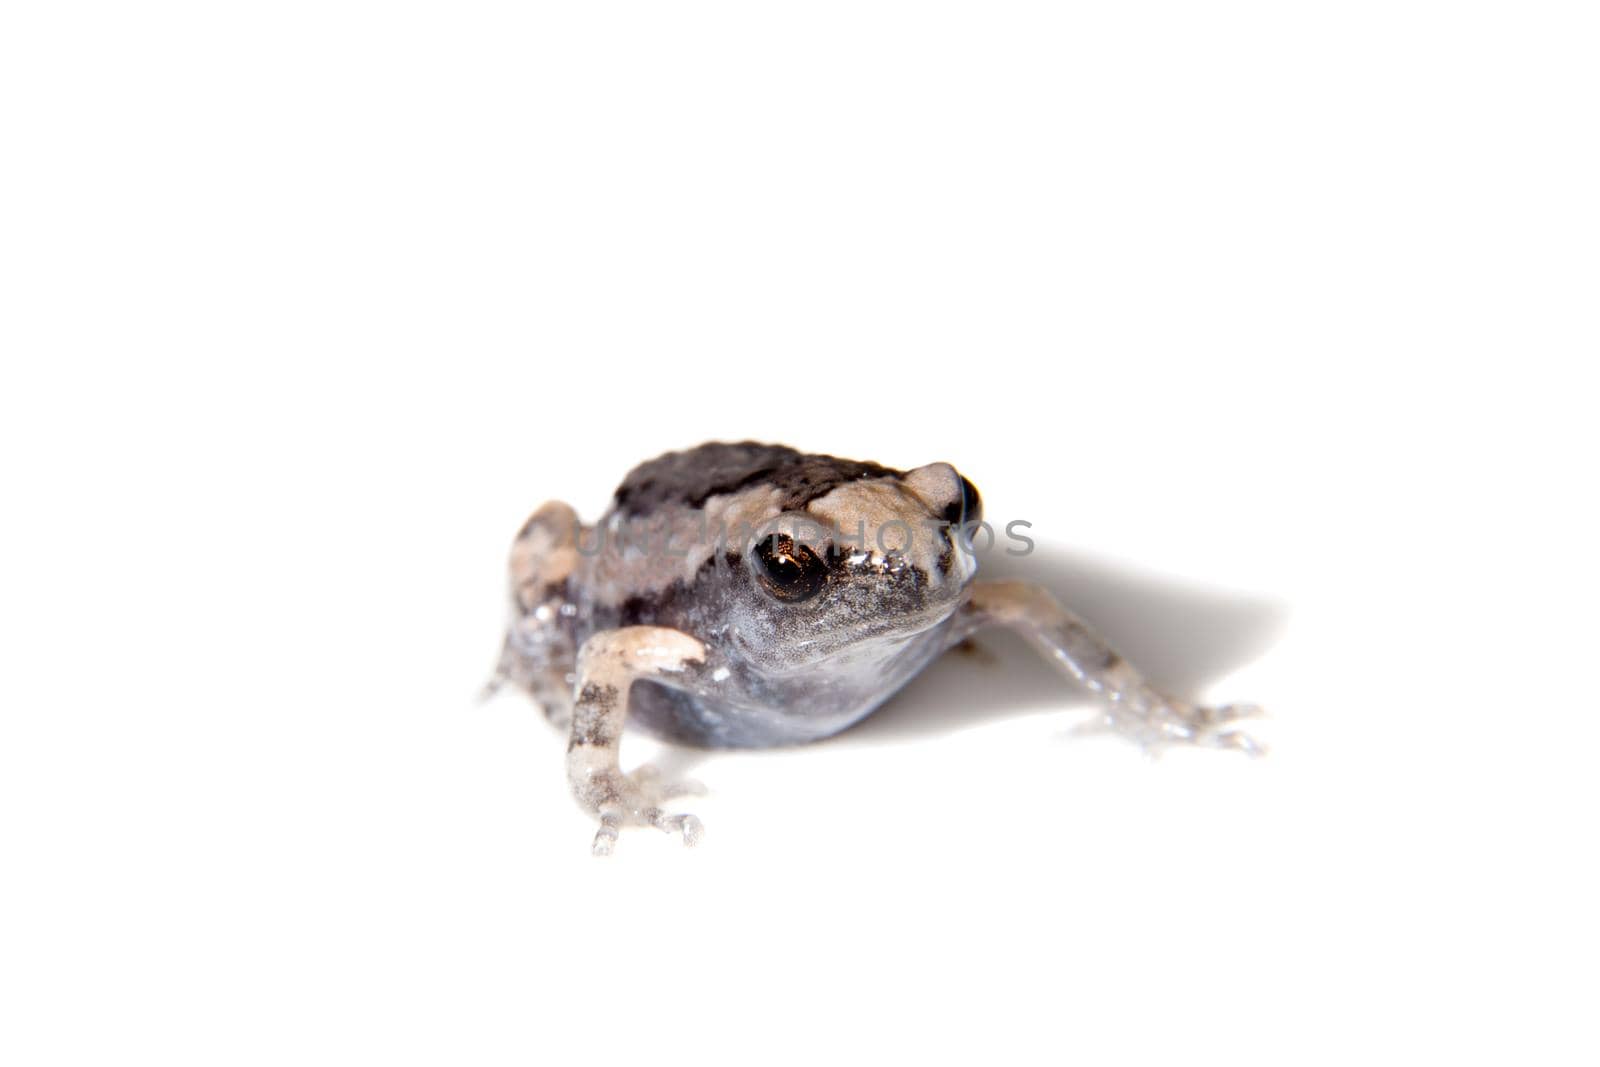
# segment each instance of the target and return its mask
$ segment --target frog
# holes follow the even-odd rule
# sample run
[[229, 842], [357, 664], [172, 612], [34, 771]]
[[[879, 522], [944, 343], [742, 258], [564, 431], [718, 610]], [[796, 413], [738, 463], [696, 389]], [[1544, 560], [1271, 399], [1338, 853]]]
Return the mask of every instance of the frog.
[[901, 469], [753, 441], [711, 442], [652, 458], [627, 473], [600, 519], [586, 525], [571, 506], [555, 500], [538, 507], [514, 535], [509, 555], [510, 610], [499, 659], [486, 692], [510, 685], [528, 695], [566, 736], [566, 777], [576, 801], [598, 824], [590, 848], [595, 855], [611, 855], [625, 826], [655, 827], [696, 845], [704, 827], [692, 813], [669, 810], [672, 801], [701, 790], [696, 783], [669, 780], [651, 764], [624, 772], [619, 752], [625, 731], [642, 732], [671, 743], [713, 749], [794, 746], [829, 738], [867, 718], [936, 658], [991, 626], [1014, 630], [1063, 676], [1095, 697], [1101, 722], [1154, 753], [1177, 744], [1264, 753], [1240, 723], [1261, 713], [1255, 705], [1203, 706], [1158, 689], [1092, 627], [1038, 583], [977, 577], [984, 504], [975, 486], [948, 461]]

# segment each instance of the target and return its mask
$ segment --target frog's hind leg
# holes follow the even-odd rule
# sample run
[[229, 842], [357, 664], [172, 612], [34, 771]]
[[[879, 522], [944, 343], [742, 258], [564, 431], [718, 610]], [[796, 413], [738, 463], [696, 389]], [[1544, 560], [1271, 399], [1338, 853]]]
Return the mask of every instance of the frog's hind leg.
[[1018, 581], [976, 581], [952, 637], [957, 641], [986, 625], [999, 625], [1015, 630], [1056, 667], [1095, 694], [1102, 703], [1106, 725], [1133, 738], [1151, 755], [1170, 744], [1188, 744], [1240, 750], [1252, 755], [1262, 755], [1264, 748], [1239, 728], [1239, 720], [1260, 714], [1260, 709], [1250, 705], [1231, 705], [1215, 708], [1198, 706], [1157, 690], [1083, 620], [1063, 607], [1043, 587]]
[[596, 855], [610, 855], [623, 825], [646, 825], [681, 834], [685, 845], [694, 845], [702, 832], [699, 820], [691, 814], [669, 814], [660, 806], [672, 797], [698, 791], [697, 787], [667, 783], [649, 766], [624, 774], [620, 765], [620, 744], [635, 681], [649, 680], [676, 688], [695, 689], [706, 669], [706, 649], [700, 641], [675, 629], [651, 626], [630, 626], [595, 634], [584, 643], [577, 660], [578, 680], [567, 755], [568, 778], [579, 804], [600, 819], [592, 848]]
[[565, 729], [571, 718], [576, 655], [575, 638], [576, 611], [572, 597], [572, 583], [579, 558], [577, 545], [581, 527], [576, 513], [566, 503], [549, 502], [537, 510], [525, 523], [512, 543], [509, 562], [511, 613], [497, 669], [484, 691], [487, 697], [508, 682], [528, 692], [555, 724]]

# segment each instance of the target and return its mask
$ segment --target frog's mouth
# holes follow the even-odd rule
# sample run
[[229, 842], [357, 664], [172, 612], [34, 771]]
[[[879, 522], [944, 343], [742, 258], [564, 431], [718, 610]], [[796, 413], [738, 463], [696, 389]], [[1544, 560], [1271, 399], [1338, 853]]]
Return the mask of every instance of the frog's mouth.
[[926, 609], [917, 613], [897, 615], [879, 620], [858, 631], [849, 643], [899, 643], [912, 640], [945, 623], [954, 615], [948, 607]]
[[751, 662], [763, 663], [768, 673], [782, 675], [837, 671], [847, 673], [875, 669], [894, 661], [909, 647], [920, 644], [933, 633], [944, 628], [955, 616], [952, 608], [944, 607], [909, 613], [886, 614], [854, 625], [840, 627], [833, 632], [806, 636], [788, 635], [777, 642], [778, 647], [765, 645], [741, 629], [733, 629], [731, 638], [742, 657]]

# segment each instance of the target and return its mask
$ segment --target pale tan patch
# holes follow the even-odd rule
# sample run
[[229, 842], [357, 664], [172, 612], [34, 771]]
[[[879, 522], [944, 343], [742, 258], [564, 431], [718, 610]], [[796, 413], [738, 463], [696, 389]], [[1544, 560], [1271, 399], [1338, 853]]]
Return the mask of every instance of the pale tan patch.
[[[604, 546], [591, 559], [591, 593], [601, 602], [614, 602], [670, 587], [676, 582], [692, 583], [702, 566], [719, 549], [740, 547], [740, 531], [754, 531], [779, 514], [781, 494], [768, 485], [708, 499], [703, 510], [673, 505], [648, 518], [631, 518], [615, 513], [595, 535], [604, 537]], [[595, 543], [586, 540], [586, 551]]]
[[[868, 479], [844, 484], [809, 504], [808, 513], [840, 531], [837, 544], [864, 547], [864, 551], [881, 557], [893, 551], [923, 572], [931, 583], [938, 584], [944, 580], [937, 563], [949, 546], [940, 531], [937, 510], [908, 478]], [[932, 478], [921, 479], [922, 492], [933, 492]], [[965, 578], [964, 569], [957, 563], [955, 579]], [[954, 475], [953, 468], [940, 464], [944, 468]]]
[[539, 589], [565, 581], [577, 567], [579, 557], [576, 541], [579, 523], [576, 513], [570, 506], [556, 500], [542, 505], [530, 518], [511, 547], [510, 568], [513, 588], [520, 593], [525, 590], [535, 594]]
[[635, 679], [661, 673], [679, 672], [687, 663], [706, 660], [706, 648], [700, 640], [675, 629], [651, 626], [631, 626], [595, 635], [585, 643], [578, 656], [578, 671], [582, 683], [600, 682], [614, 686], [619, 692], [626, 693], [628, 684]]
[[960, 501], [962, 494], [961, 476], [950, 463], [940, 462], [926, 465], [907, 472], [902, 483], [914, 494], [920, 498], [933, 513], [938, 514], [952, 501]]

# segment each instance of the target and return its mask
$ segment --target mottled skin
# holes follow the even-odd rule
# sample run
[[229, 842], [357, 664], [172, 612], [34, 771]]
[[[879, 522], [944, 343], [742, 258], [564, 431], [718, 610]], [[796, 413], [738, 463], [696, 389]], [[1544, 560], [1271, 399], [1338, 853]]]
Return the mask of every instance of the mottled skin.
[[947, 463], [906, 471], [749, 442], [709, 445], [656, 458], [629, 473], [600, 522], [584, 527], [566, 504], [548, 503], [528, 520], [513, 543], [511, 562], [513, 613], [496, 679], [528, 689], [555, 722], [569, 728], [568, 774], [579, 802], [601, 820], [594, 851], [608, 853], [625, 823], [653, 825], [696, 841], [700, 825], [692, 816], [667, 814], [660, 805], [678, 791], [647, 769], [624, 775], [617, 759], [627, 722], [671, 740], [712, 747], [785, 745], [824, 738], [864, 718], [940, 653], [986, 624], [1014, 627], [1061, 669], [1104, 699], [1108, 720], [1149, 744], [1188, 742], [1256, 750], [1231, 724], [1253, 708], [1201, 709], [1157, 692], [1087, 626], [1036, 585], [975, 581], [976, 560], [959, 529], [982, 515], [977, 491]]

